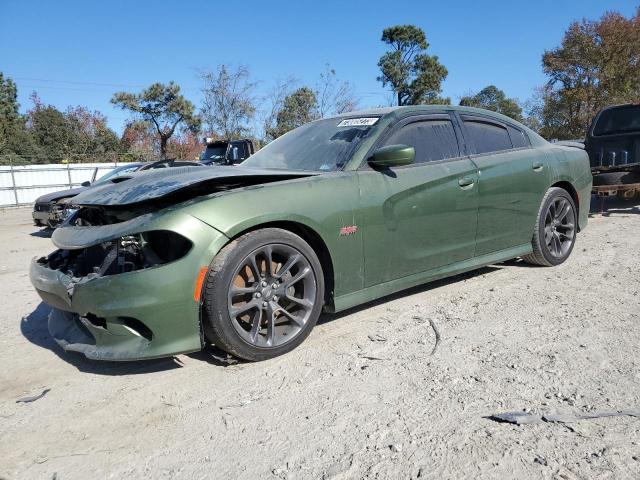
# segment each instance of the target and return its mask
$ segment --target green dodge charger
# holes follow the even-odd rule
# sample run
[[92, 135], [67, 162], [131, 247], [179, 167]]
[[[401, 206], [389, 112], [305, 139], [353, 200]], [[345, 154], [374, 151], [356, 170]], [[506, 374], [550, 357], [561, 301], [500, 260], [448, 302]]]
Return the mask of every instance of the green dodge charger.
[[74, 198], [78, 210], [51, 236], [57, 251], [32, 261], [29, 277], [43, 301], [52, 307], [48, 320], [50, 333], [65, 350], [80, 352], [92, 359], [127, 360], [159, 357], [196, 351], [209, 342], [236, 356], [248, 360], [264, 360], [292, 350], [308, 336], [322, 311], [335, 312], [426, 282], [517, 257], [536, 265], [553, 266], [565, 262], [573, 249], [577, 233], [586, 228], [592, 179], [587, 154], [581, 149], [551, 144], [529, 129], [505, 116], [479, 109], [445, 106], [413, 106], [370, 110], [319, 120], [302, 126], [277, 139], [238, 166], [207, 168], [188, 167], [140, 172], [90, 189]]

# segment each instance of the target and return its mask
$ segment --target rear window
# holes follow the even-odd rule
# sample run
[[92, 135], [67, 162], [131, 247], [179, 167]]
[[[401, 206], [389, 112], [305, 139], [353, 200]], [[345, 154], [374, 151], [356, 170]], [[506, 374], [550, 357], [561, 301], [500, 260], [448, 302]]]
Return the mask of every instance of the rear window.
[[243, 160], [249, 157], [249, 153], [248, 151], [246, 142], [232, 142], [232, 148], [237, 148], [238, 150], [238, 160]]
[[224, 160], [227, 149], [227, 143], [223, 144], [220, 144], [212, 146], [207, 146], [205, 150], [201, 155], [201, 159], [206, 161], [211, 160], [216, 161], [220, 161]]
[[467, 133], [475, 147], [475, 153], [480, 154], [508, 150], [513, 148], [507, 129], [499, 125], [478, 120], [465, 119], [463, 116], [464, 123]]
[[618, 107], [605, 110], [599, 116], [593, 130], [593, 135], [597, 136], [624, 133], [640, 131], [640, 105], [630, 105], [628, 106]]
[[528, 138], [523, 131], [513, 127], [507, 126], [513, 147], [514, 148], [522, 148], [529, 147], [530, 143]]

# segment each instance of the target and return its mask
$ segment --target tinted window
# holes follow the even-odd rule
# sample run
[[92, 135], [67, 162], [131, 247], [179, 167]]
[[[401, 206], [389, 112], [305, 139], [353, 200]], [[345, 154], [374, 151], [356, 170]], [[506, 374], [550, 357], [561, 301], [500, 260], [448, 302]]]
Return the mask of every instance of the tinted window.
[[136, 164], [120, 166], [116, 168], [104, 175], [94, 182], [94, 185], [102, 183], [107, 181], [112, 180], [120, 176], [129, 174], [134, 172], [139, 169], [141, 163], [134, 163]]
[[474, 120], [464, 120], [467, 134], [472, 142], [475, 146], [475, 153], [479, 154], [484, 153], [493, 152], [511, 149], [512, 146], [507, 129], [498, 125]]
[[232, 144], [232, 145], [238, 149], [238, 160], [243, 160], [247, 158], [249, 156], [247, 150], [247, 146], [245, 142], [239, 142]]
[[390, 138], [386, 141], [386, 145], [404, 144], [415, 147], [416, 152], [415, 163], [421, 163], [459, 157], [458, 143], [452, 123], [448, 120], [429, 120], [411, 123], [392, 134]]
[[518, 148], [529, 147], [530, 143], [524, 132], [511, 126], [507, 126], [511, 140], [513, 148]]
[[636, 105], [631, 105], [607, 109], [601, 113], [593, 130], [593, 135], [597, 136], [602, 135], [640, 131], [640, 106]]

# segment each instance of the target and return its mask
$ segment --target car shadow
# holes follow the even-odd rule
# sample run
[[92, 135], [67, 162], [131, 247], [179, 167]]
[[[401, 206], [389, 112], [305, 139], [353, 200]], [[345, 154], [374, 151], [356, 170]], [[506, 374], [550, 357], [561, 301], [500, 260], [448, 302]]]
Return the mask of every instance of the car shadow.
[[51, 236], [54, 230], [49, 227], [46, 227], [34, 232], [30, 232], [30, 236], [38, 237], [43, 238], [51, 238]]
[[[132, 375], [154, 373], [179, 368], [183, 366], [177, 357], [136, 361], [101, 361], [88, 359], [78, 352], [65, 352], [54, 340], [49, 333], [47, 325], [48, 315], [52, 309], [42, 301], [33, 312], [22, 318], [20, 326], [23, 336], [33, 344], [52, 351], [61, 359], [71, 364], [81, 372], [102, 375]], [[365, 310], [400, 298], [454, 284], [458, 282], [500, 270], [506, 267], [517, 267], [538, 268], [519, 259], [514, 259], [427, 283], [400, 291], [337, 313], [323, 313], [318, 320], [318, 324], [325, 324], [357, 312]], [[227, 367], [247, 362], [231, 356], [224, 351], [211, 344], [207, 344], [203, 350], [187, 354], [190, 359], [206, 362], [217, 367]]]
[[251, 363], [232, 356], [223, 350], [212, 344], [206, 344], [205, 348], [200, 351], [188, 354], [187, 356], [194, 359], [208, 363], [215, 366], [226, 367], [246, 363]]
[[346, 316], [401, 298], [457, 283], [458, 282], [496, 271], [501, 270], [500, 264], [487, 266], [453, 276], [412, 287], [380, 298], [336, 313], [323, 313], [317, 323], [318, 324], [328, 323]]
[[635, 215], [640, 214], [640, 200], [635, 199], [631, 200], [622, 200], [615, 197], [599, 197], [593, 196], [590, 207], [590, 217], [597, 215], [605, 217], [611, 216], [613, 214], [618, 215]]
[[82, 372], [101, 375], [116, 376], [146, 374], [160, 372], [182, 367], [181, 363], [175, 356], [162, 359], [155, 359], [140, 361], [122, 361], [124, 362], [90, 360], [80, 353], [76, 352], [66, 352], [56, 343], [49, 333], [47, 324], [50, 307], [41, 301], [34, 311], [22, 318], [20, 325], [22, 335], [33, 344], [53, 352], [61, 359], [72, 365]]

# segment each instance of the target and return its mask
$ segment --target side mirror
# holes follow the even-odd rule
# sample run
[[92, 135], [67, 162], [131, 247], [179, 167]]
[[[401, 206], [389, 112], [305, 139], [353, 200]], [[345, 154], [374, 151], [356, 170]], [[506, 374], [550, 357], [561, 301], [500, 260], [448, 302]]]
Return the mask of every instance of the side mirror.
[[369, 160], [369, 164], [380, 167], [389, 167], [409, 165], [415, 160], [415, 148], [402, 144], [398, 145], [391, 145], [383, 147], [375, 151], [373, 155]]
[[232, 159], [233, 163], [236, 163], [238, 161], [239, 157], [238, 147], [233, 147], [232, 152]]
[[81, 183], [81, 186], [84, 187], [89, 187], [91, 184], [91, 182], [87, 181], [85, 181]]

